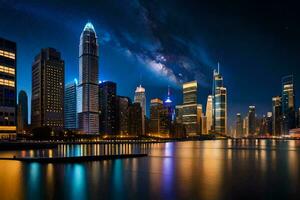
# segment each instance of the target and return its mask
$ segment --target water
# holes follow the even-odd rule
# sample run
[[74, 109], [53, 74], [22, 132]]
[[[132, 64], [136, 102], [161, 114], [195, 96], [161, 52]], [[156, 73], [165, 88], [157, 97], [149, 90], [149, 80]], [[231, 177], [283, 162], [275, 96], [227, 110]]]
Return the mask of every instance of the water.
[[140, 145], [61, 145], [55, 150], [37, 150], [14, 152], [0, 152], [0, 157], [23, 156], [65, 156], [98, 155], [110, 153], [149, 153], [149, 157], [109, 161], [101, 161], [72, 164], [50, 164], [24, 163], [16, 161], [0, 161], [0, 199], [127, 199], [252, 199], [300, 199], [300, 141], [251, 140], [235, 141], [230, 140], [226, 141], [208, 141], [167, 143]]

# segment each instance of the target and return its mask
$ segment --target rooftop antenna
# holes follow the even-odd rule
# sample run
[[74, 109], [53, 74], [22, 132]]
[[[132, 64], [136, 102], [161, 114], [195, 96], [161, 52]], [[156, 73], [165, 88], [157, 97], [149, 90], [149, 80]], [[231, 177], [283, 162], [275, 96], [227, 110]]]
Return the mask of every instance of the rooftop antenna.
[[140, 78], [139, 76], [140, 81], [139, 79], [140, 85], [141, 87], [142, 83], [142, 76], [140, 72]]
[[218, 75], [220, 72], [220, 65], [218, 61]]
[[169, 98], [171, 94], [169, 93], [171, 93], [170, 90], [170, 86], [168, 84], [168, 96]]

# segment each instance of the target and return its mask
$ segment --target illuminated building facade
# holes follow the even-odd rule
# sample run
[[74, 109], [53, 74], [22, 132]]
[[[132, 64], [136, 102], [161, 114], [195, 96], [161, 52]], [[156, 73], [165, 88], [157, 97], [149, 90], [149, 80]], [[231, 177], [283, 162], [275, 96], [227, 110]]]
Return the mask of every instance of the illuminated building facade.
[[168, 110], [168, 108], [164, 107], [163, 102], [163, 101], [157, 98], [151, 100], [150, 109], [150, 122], [149, 127], [150, 131], [149, 132], [151, 136], [168, 137], [169, 137], [170, 125], [170, 120]]
[[45, 48], [36, 56], [32, 66], [32, 84], [31, 117], [31, 124], [33, 128], [44, 126], [48, 126], [54, 129], [63, 129], [64, 125], [64, 62], [61, 58], [61, 54], [56, 50], [52, 48]]
[[16, 130], [16, 99], [16, 70], [17, 58], [16, 53], [17, 49], [16, 47], [16, 43], [2, 38], [0, 38], [0, 138], [10, 138], [15, 136]]
[[128, 136], [129, 134], [129, 110], [132, 103], [130, 98], [129, 97], [121, 96], [117, 96], [117, 121], [118, 125], [117, 125], [119, 133], [119, 135], [124, 136]]
[[99, 84], [99, 128], [100, 134], [109, 136], [118, 134], [117, 133], [117, 101], [116, 92], [117, 88], [116, 83], [110, 81], [106, 81]]
[[241, 138], [239, 137], [243, 137], [243, 121], [242, 117], [240, 113], [237, 113], [236, 118], [236, 137]]
[[199, 127], [197, 115], [197, 84], [196, 80], [191, 82], [187, 82], [183, 84], [183, 105], [181, 105], [182, 112], [181, 116], [182, 120], [182, 124], [184, 124], [186, 131], [187, 136], [195, 136], [199, 134]]
[[66, 84], [65, 89], [64, 111], [64, 117], [65, 129], [72, 130], [76, 130], [78, 127], [77, 106], [77, 80], [75, 80], [75, 81], [68, 84]]
[[212, 95], [209, 95], [207, 99], [206, 110], [206, 118], [207, 124], [206, 122], [207, 126], [206, 124], [207, 128], [207, 133], [208, 133], [212, 130], [213, 118], [213, 99]]
[[249, 106], [248, 115], [248, 128], [249, 126], [248, 130], [249, 132], [247, 133], [251, 136], [255, 135], [256, 131], [256, 110], [255, 106]]
[[274, 136], [280, 136], [282, 132], [282, 103], [280, 95], [272, 98], [272, 132]]
[[23, 90], [21, 90], [18, 95], [18, 109], [17, 122], [17, 127], [18, 133], [24, 133], [25, 129], [27, 129], [28, 125], [28, 97], [25, 91]]
[[79, 54], [79, 80], [77, 94], [78, 108], [77, 106], [78, 118], [78, 127], [81, 132], [85, 134], [99, 134], [99, 99], [98, 77], [98, 57], [99, 57], [97, 36], [94, 27], [91, 23], [87, 23], [84, 28], [82, 33], [80, 37]]
[[226, 88], [222, 87], [217, 87], [216, 90], [214, 98], [214, 129], [216, 133], [225, 134], [227, 134], [227, 92]]
[[290, 75], [282, 78], [282, 100], [281, 98], [282, 106], [282, 130], [284, 135], [287, 135], [289, 132], [289, 130], [295, 128], [296, 123], [295, 116], [295, 101], [294, 82], [293, 77], [294, 76]]
[[225, 87], [223, 85], [223, 78], [220, 73], [219, 68], [219, 63], [218, 65], [218, 71], [214, 70], [213, 75], [213, 81], [212, 96], [213, 112], [212, 116], [213, 116], [212, 128], [215, 133], [223, 134], [227, 134], [227, 91]]
[[145, 135], [145, 123], [146, 107], [146, 99], [145, 88], [144, 88], [140, 85], [136, 88], [134, 98], [134, 103], [139, 103], [141, 107], [142, 111], [142, 117], [141, 115], [142, 121], [142, 134]]

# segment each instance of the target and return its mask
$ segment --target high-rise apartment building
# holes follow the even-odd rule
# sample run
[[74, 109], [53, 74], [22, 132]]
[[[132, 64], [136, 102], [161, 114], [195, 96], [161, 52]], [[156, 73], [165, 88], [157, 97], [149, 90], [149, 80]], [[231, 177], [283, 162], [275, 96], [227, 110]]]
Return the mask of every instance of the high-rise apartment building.
[[31, 111], [31, 124], [33, 128], [44, 126], [48, 126], [54, 129], [63, 129], [64, 125], [64, 62], [61, 57], [61, 54], [56, 49], [50, 48], [45, 48], [36, 56], [32, 66], [32, 88]]
[[79, 52], [79, 80], [77, 94], [78, 108], [77, 106], [78, 118], [78, 127], [81, 132], [85, 134], [99, 134], [99, 90], [98, 85], [99, 79], [98, 70], [98, 60], [99, 56], [97, 36], [93, 25], [90, 22], [86, 24], [80, 37]]
[[16, 43], [2, 38], [0, 38], [0, 76], [1, 74], [0, 81], [0, 138], [8, 138], [15, 137], [16, 131], [16, 121], [17, 123], [16, 116], [17, 118], [16, 109], [16, 78], [17, 52]]

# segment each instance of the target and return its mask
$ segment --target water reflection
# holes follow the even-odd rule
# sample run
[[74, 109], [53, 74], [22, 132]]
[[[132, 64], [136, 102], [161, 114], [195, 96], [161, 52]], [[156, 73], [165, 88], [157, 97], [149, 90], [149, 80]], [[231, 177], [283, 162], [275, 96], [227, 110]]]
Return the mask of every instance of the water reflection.
[[148, 197], [148, 199], [243, 199], [287, 199], [292, 196], [299, 196], [300, 177], [299, 173], [300, 161], [300, 141], [254, 140], [229, 140], [227, 141], [213, 141], [148, 144], [139, 145], [134, 144], [84, 145], [60, 145], [57, 149], [49, 150], [12, 151], [0, 152], [0, 157], [23, 156], [71, 156], [136, 153], [149, 153], [148, 157], [140, 158], [71, 164], [52, 164], [24, 163], [12, 161], [0, 161], [0, 199], [57, 199], [61, 198], [68, 199], [106, 198], [115, 199], [140, 199]]

